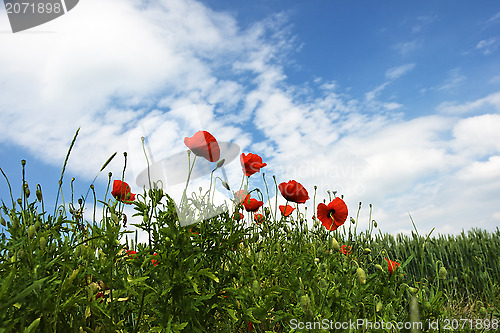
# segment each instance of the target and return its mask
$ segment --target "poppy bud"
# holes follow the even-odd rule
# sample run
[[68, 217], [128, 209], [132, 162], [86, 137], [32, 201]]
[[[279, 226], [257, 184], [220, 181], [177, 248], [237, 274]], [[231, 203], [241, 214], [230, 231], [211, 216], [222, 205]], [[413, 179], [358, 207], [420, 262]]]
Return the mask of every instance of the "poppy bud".
[[40, 249], [43, 251], [45, 251], [47, 243], [47, 242], [46, 238], [42, 236], [39, 241], [40, 243]]
[[383, 304], [380, 300], [376, 305], [376, 312], [378, 312], [382, 309], [383, 305]]
[[319, 258], [315, 258], [315, 264], [318, 264], [320, 260]]
[[24, 187], [24, 191], [26, 198], [29, 198], [30, 194], [30, 192], [27, 182]]
[[256, 280], [254, 280], [252, 285], [252, 289], [256, 296], [260, 295], [260, 283]]
[[29, 226], [28, 230], [28, 234], [29, 238], [34, 238], [34, 237], [36, 233], [36, 231], [35, 226], [31, 225], [32, 226]]
[[340, 250], [340, 246], [336, 239], [334, 238], [332, 238], [332, 247], [335, 251], [339, 251]]
[[365, 272], [362, 268], [358, 267], [357, 269], [357, 273], [358, 279], [361, 284], [366, 284], [366, 276]]
[[380, 270], [378, 271], [383, 272], [383, 269], [381, 265], [377, 264], [373, 267], [375, 267], [375, 269]]
[[418, 289], [417, 288], [409, 287], [408, 289], [412, 295], [415, 295], [418, 291]]
[[308, 312], [309, 309], [310, 311], [310, 299], [308, 295], [302, 295], [300, 299], [300, 305], [302, 309], [304, 312]]
[[22, 205], [22, 200], [23, 199], [19, 198], [18, 197], [17, 202], [19, 205]]
[[98, 286], [95, 282], [93, 282], [87, 286], [89, 287], [91, 293], [93, 294], [97, 291], [99, 287]]
[[228, 184], [226, 183], [228, 182], [222, 181], [222, 185], [229, 191], [230, 191], [230, 188]]
[[21, 160], [22, 167], [23, 166], [27, 165], [26, 164], [26, 160], [22, 159], [24, 160]]
[[447, 273], [447, 271], [443, 265], [439, 270], [439, 278], [442, 279], [446, 279]]
[[225, 162], [225, 159], [221, 159], [217, 164], [217, 168], [219, 168], [223, 166]]
[[374, 220], [372, 220], [373, 224], [373, 225], [376, 229], [378, 225], [376, 221]]
[[365, 248], [364, 250], [364, 254], [370, 254], [371, 253], [371, 249], [369, 248]]
[[36, 196], [38, 201], [41, 202], [43, 198], [42, 193], [40, 188], [38, 188], [39, 184], [37, 187], [36, 194]]

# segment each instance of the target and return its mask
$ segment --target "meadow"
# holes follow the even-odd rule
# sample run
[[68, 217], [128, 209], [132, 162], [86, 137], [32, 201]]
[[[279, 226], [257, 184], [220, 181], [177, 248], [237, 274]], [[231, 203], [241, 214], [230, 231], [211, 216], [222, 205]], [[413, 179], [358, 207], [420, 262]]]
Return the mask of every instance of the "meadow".
[[[497, 260], [500, 250], [500, 230], [489, 232], [475, 229], [453, 236], [420, 235], [417, 229], [410, 235], [393, 235], [380, 232], [378, 222], [370, 218], [368, 230], [358, 230], [359, 211], [364, 207], [347, 207], [342, 197], [331, 191], [325, 194], [309, 192], [296, 180], [268, 183], [288, 201], [286, 205], [264, 204], [263, 193], [269, 193], [267, 181], [265, 189], [251, 188], [251, 181], [266, 165], [258, 154], [241, 154], [242, 185], [233, 191], [223, 180], [219, 180], [235, 196], [228, 211], [217, 207], [211, 201], [211, 188], [197, 195], [185, 193], [179, 205], [156, 184], [134, 195], [124, 178], [126, 163], [121, 176], [108, 175], [108, 189], [104, 198], [97, 198], [91, 185], [93, 208], [100, 202], [103, 211], [85, 211], [86, 196], [60, 203], [46, 203], [40, 186], [31, 189], [23, 175], [27, 163], [22, 160], [23, 181], [12, 186], [1, 168], [10, 197], [2, 198], [1, 221], [4, 231], [0, 237], [0, 332], [380, 332], [496, 332], [500, 323], [500, 267]], [[223, 165], [216, 139], [208, 132], [201, 131], [184, 141], [193, 166], [198, 157], [216, 163], [214, 171]], [[128, 218], [123, 212], [125, 205], [133, 207], [140, 222], [133, 224], [149, 236], [146, 242], [137, 242], [137, 232], [129, 231]], [[301, 212], [301, 204], [312, 199], [317, 209], [312, 217]], [[67, 161], [78, 132], [69, 148], [59, 183], [61, 190]], [[183, 227], [179, 221], [179, 215], [197, 222]], [[100, 171], [105, 169], [115, 153], [104, 164]], [[20, 187], [21, 197], [13, 196]]]

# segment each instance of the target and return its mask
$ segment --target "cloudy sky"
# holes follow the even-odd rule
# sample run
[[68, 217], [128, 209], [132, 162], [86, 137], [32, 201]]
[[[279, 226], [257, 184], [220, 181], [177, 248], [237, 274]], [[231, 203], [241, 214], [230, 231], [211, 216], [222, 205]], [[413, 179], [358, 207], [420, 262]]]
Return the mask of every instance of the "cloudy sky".
[[[103, 164], [114, 151], [119, 153], [97, 180], [98, 195], [104, 195], [109, 170], [120, 179], [123, 166], [123, 151], [128, 151], [126, 179], [135, 192], [142, 192], [135, 180], [146, 165], [139, 137], [147, 136], [149, 157], [155, 162], [185, 151], [183, 139], [201, 129], [209, 130], [220, 142], [234, 143], [244, 152], [258, 153], [269, 166], [262, 169], [271, 188], [274, 174], [278, 183], [294, 179], [303, 184], [312, 196], [317, 185], [316, 203], [328, 198], [327, 189], [344, 195], [351, 216], [356, 216], [358, 202], [362, 202], [360, 226], [368, 225], [368, 204], [373, 203], [373, 216], [382, 232], [397, 233], [412, 230], [410, 213], [421, 235], [436, 227], [436, 233], [455, 233], [475, 227], [493, 231], [500, 223], [500, 4], [495, 1], [471, 2], [466, 0], [431, 2], [370, 1], [216, 0], [84, 0], [63, 17], [23, 32], [12, 34], [5, 10], [0, 11], [0, 167], [6, 172], [14, 188], [14, 197], [20, 196], [21, 159], [27, 159], [27, 177], [32, 190], [40, 182], [47, 200], [54, 200], [64, 158], [77, 127], [81, 128], [66, 171], [64, 186], [67, 194], [71, 177], [75, 177], [75, 196], [83, 195]], [[238, 189], [242, 177], [238, 158], [225, 166], [230, 187]], [[259, 187], [265, 192], [261, 173], [250, 177], [250, 188]], [[0, 199], [11, 201], [3, 177], [0, 183]], [[311, 198], [306, 215], [313, 215]]]

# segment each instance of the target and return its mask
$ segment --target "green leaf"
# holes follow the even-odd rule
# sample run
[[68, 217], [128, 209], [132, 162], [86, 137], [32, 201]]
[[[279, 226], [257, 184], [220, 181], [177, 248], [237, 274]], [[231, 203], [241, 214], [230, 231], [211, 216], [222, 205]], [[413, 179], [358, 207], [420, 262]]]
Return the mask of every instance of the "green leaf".
[[25, 328], [24, 333], [31, 333], [35, 331], [38, 328], [41, 318], [37, 318], [31, 323], [29, 327]]
[[219, 280], [217, 276], [211, 272], [210, 272], [208, 268], [204, 268], [206, 269], [202, 269], [197, 272], [198, 275], [202, 275], [210, 278], [216, 282], [219, 283]]

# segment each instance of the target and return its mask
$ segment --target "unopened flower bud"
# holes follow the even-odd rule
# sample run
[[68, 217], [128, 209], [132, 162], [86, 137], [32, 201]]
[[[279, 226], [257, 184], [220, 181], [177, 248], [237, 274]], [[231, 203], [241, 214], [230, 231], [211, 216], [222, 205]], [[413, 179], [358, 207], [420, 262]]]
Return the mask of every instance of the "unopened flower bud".
[[300, 305], [303, 311], [306, 312], [310, 309], [310, 299], [308, 295], [302, 295], [300, 299]]
[[256, 280], [254, 280], [252, 285], [252, 289], [256, 296], [260, 295], [260, 283]]
[[369, 248], [365, 248], [364, 250], [364, 254], [370, 254], [371, 253], [371, 249]]
[[43, 198], [41, 189], [38, 187], [41, 185], [37, 185], [36, 196], [38, 201], [41, 202]]
[[36, 233], [36, 231], [35, 226], [31, 225], [32, 226], [29, 226], [28, 230], [28, 234], [29, 238], [34, 238], [34, 237]]
[[229, 192], [230, 190], [230, 188], [227, 182], [223, 181], [222, 180], [222, 184]]
[[24, 160], [21, 160], [22, 167], [23, 166], [27, 165], [26, 164], [26, 160], [22, 159]]
[[43, 251], [45, 251], [47, 243], [47, 242], [46, 238], [42, 236], [39, 241], [40, 243], [40, 249]]
[[375, 267], [375, 269], [381, 271], [379, 272], [383, 272], [383, 269], [381, 265], [377, 264], [373, 267]]
[[442, 279], [446, 279], [447, 273], [447, 271], [443, 265], [439, 270], [439, 278]]
[[408, 289], [412, 295], [415, 295], [418, 291], [418, 289], [413, 287], [409, 287]]
[[358, 267], [357, 269], [357, 273], [358, 279], [361, 284], [366, 284], [366, 276], [365, 272], [362, 268]]
[[222, 160], [218, 161], [217, 166], [217, 168], [219, 168], [223, 166], [225, 162], [225, 159], [220, 159]]
[[380, 300], [376, 305], [376, 312], [378, 312], [382, 309], [383, 305], [383, 304]]
[[340, 246], [336, 239], [334, 238], [332, 238], [332, 246], [333, 250], [338, 251], [340, 250]]

